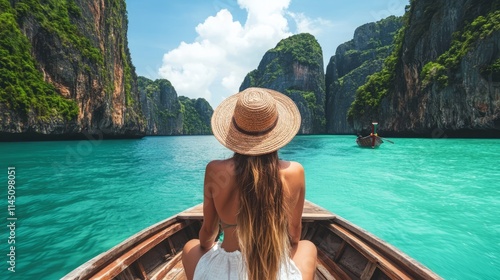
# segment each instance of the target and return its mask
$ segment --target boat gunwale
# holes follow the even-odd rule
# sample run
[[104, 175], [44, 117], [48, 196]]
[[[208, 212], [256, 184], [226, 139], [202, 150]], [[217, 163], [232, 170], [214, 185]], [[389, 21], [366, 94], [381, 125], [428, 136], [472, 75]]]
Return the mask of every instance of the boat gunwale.
[[85, 279], [99, 271], [110, 263], [118, 256], [122, 255], [132, 248], [133, 248], [139, 243], [166, 228], [176, 223], [188, 220], [180, 218], [178, 217], [183, 213], [195, 208], [198, 206], [193, 206], [183, 211], [151, 225], [129, 237], [111, 248], [97, 255], [74, 269], [64, 276], [61, 280], [80, 279]]
[[373, 246], [373, 248], [384, 256], [390, 258], [390, 261], [395, 263], [399, 266], [406, 267], [413, 271], [423, 272], [418, 274], [425, 279], [427, 275], [434, 277], [431, 279], [442, 279], [441, 277], [427, 267], [405, 253], [398, 248], [368, 231], [360, 227], [337, 215], [335, 217], [332, 221], [332, 224], [338, 224], [355, 234], [362, 241]]

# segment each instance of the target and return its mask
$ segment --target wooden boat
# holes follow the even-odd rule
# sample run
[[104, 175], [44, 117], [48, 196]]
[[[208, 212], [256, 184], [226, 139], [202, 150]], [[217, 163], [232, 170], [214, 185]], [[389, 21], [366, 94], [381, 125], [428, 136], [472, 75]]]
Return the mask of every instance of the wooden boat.
[[375, 135], [370, 135], [363, 137], [359, 137], [356, 139], [356, 143], [361, 147], [367, 147], [376, 148], [380, 146], [384, 141], [379, 137]]
[[[302, 239], [310, 240], [318, 247], [318, 261], [315, 279], [441, 279], [438, 275], [390, 245], [360, 228], [322, 208], [307, 201], [305, 205], [302, 219], [303, 225]], [[95, 257], [74, 270], [61, 279], [74, 279], [186, 279], [181, 261], [182, 248], [187, 241], [193, 238], [197, 238], [202, 220], [202, 205], [200, 204], [163, 221], [149, 227], [136, 234], [109, 250]]]
[[[384, 142], [381, 137], [378, 136], [377, 131], [378, 122], [373, 122], [372, 125], [372, 131], [369, 135], [364, 137], [360, 136], [356, 139], [356, 143], [361, 147], [367, 147], [376, 148], [380, 146]], [[388, 142], [393, 143], [392, 141], [388, 140]]]

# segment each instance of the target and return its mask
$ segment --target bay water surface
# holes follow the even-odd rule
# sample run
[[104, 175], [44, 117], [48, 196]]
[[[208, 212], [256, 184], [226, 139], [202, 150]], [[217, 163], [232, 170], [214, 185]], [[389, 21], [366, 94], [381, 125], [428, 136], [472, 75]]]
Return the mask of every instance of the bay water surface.
[[[228, 158], [233, 154], [217, 142], [213, 136], [181, 136], [177, 137], [148, 137], [138, 140], [114, 140], [0, 143], [0, 177], [2, 197], [0, 212], [5, 224], [0, 231], [0, 279], [59, 279], [81, 264], [144, 228], [201, 202], [204, 169], [209, 160]], [[300, 161], [306, 172], [306, 198], [365, 229], [393, 245], [446, 279], [500, 279], [500, 139], [435, 139], [393, 138], [394, 144], [386, 142], [378, 149], [363, 149], [356, 146], [354, 136], [326, 136], [298, 136], [279, 152], [282, 159]], [[8, 206], [8, 167], [15, 168], [15, 208], [9, 217]], [[9, 271], [10, 242], [13, 231], [15, 243], [15, 272]], [[8, 227], [12, 217], [16, 217], [14, 230]]]

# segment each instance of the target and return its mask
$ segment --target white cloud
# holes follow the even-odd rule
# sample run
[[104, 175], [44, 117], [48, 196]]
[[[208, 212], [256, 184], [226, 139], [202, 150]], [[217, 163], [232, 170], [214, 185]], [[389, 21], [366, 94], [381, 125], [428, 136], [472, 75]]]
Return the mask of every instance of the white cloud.
[[298, 13], [288, 12], [288, 15], [294, 20], [297, 27], [297, 33], [309, 33], [316, 36], [322, 33], [326, 29], [324, 28], [329, 28], [333, 27], [333, 23], [331, 21], [320, 18], [313, 19], [308, 17], [302, 13]]
[[[215, 107], [226, 97], [237, 92], [246, 74], [257, 67], [262, 57], [266, 51], [274, 47], [282, 39], [291, 35], [287, 18], [290, 14], [287, 10], [291, 0], [238, 0], [239, 8], [247, 10], [247, 18], [243, 26], [239, 21], [234, 21], [231, 13], [225, 9], [220, 10], [215, 16], [210, 16], [196, 27], [197, 36], [191, 44], [183, 42], [176, 48], [163, 55], [163, 64], [159, 70], [160, 77], [168, 79], [174, 86], [178, 94], [192, 98], [204, 97]], [[299, 32], [320, 33], [321, 24], [327, 24], [321, 20], [312, 20], [301, 14], [292, 14]]]

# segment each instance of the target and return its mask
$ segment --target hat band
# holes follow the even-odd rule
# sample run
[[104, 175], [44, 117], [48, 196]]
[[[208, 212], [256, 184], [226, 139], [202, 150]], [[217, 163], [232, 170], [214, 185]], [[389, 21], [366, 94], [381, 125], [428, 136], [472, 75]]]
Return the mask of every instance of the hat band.
[[260, 131], [248, 131], [244, 129], [237, 125], [236, 121], [235, 120], [233, 116], [232, 121], [232, 122], [235, 128], [240, 132], [247, 135], [254, 136], [258, 136], [266, 134], [272, 130], [276, 127], [278, 120], [278, 116], [272, 125], [268, 128], [264, 130]]

